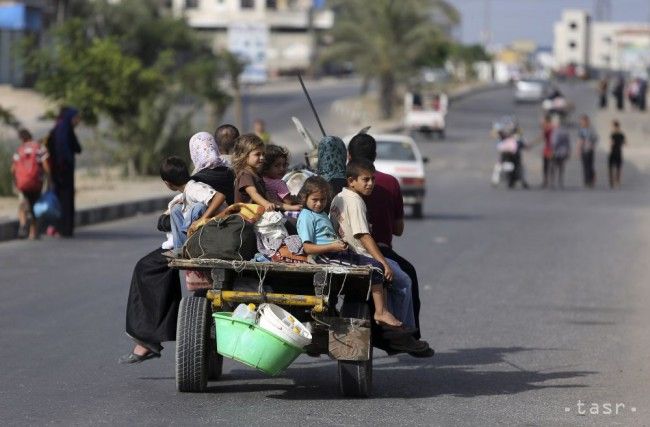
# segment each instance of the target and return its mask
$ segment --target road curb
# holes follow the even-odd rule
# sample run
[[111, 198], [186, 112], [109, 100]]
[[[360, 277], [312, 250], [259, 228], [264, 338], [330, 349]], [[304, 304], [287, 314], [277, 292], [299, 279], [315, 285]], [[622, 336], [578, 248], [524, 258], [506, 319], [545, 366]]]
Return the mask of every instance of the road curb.
[[[83, 209], [76, 211], [75, 218], [75, 227], [95, 224], [134, 216], [139, 214], [143, 214], [165, 210], [170, 199], [170, 196], [159, 197], [136, 201], [126, 202]], [[12, 220], [0, 223], [0, 241], [6, 241], [16, 239], [18, 230], [18, 220]]]

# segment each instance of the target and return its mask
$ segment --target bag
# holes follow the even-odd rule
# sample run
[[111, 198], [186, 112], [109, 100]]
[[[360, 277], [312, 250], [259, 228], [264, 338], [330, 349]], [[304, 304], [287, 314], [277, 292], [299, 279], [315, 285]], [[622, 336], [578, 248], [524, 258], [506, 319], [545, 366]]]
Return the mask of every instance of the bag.
[[212, 218], [188, 238], [183, 248], [184, 257], [193, 258], [201, 258], [231, 260], [251, 260], [257, 251], [256, 240], [253, 225], [244, 220], [238, 213], [221, 218]]
[[43, 167], [40, 161], [39, 157], [41, 146], [35, 142], [29, 142], [20, 145], [17, 151], [17, 160], [15, 160], [15, 177], [17, 189], [23, 192], [40, 192], [43, 185]]
[[33, 209], [35, 217], [49, 222], [54, 222], [61, 218], [61, 207], [58, 199], [55, 193], [51, 190], [45, 192], [37, 201], [34, 205]]

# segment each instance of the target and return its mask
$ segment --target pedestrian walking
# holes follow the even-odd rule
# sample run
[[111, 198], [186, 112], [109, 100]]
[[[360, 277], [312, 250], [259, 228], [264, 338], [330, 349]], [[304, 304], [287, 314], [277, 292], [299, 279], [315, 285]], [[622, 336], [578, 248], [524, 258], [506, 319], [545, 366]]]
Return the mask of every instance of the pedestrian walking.
[[270, 133], [266, 130], [265, 122], [261, 119], [256, 119], [254, 122], [254, 134], [258, 136], [263, 142], [265, 145], [271, 143], [271, 137]]
[[580, 119], [580, 128], [578, 132], [578, 152], [582, 161], [584, 181], [585, 188], [594, 188], [596, 178], [594, 166], [595, 156], [595, 148], [598, 141], [598, 137], [595, 131], [591, 126], [589, 117], [586, 115], [582, 115]]
[[620, 124], [616, 119], [612, 123], [612, 132], [610, 136], [610, 152], [608, 158], [608, 167], [610, 188], [620, 188], [622, 165], [623, 159], [622, 152], [623, 146], [626, 142], [625, 134], [621, 131]]
[[556, 117], [553, 122], [552, 145], [552, 158], [549, 176], [549, 179], [551, 188], [564, 188], [564, 171], [566, 160], [569, 158], [571, 150], [570, 138], [570, 134], [565, 124], [562, 123], [560, 119]]
[[51, 131], [47, 140], [47, 147], [51, 161], [53, 187], [61, 205], [61, 218], [55, 228], [48, 228], [48, 234], [55, 235], [59, 234], [64, 237], [72, 237], [74, 232], [75, 202], [74, 204], [75, 190], [74, 176], [75, 168], [75, 155], [81, 153], [82, 149], [75, 133], [74, 129], [80, 121], [80, 117], [76, 109], [69, 107], [62, 107], [55, 126]]
[[638, 102], [638, 106], [640, 111], [645, 111], [646, 109], [647, 90], [648, 86], [647, 81], [645, 78], [639, 78], [639, 85]]
[[45, 178], [49, 182], [50, 171], [47, 150], [38, 142], [33, 140], [31, 133], [25, 129], [19, 129], [19, 136], [21, 143], [13, 157], [11, 171], [16, 188], [20, 194], [20, 201], [18, 214], [19, 224], [18, 238], [23, 238], [27, 237], [31, 240], [38, 238], [38, 225], [34, 215], [33, 207], [41, 194]]
[[616, 107], [618, 111], [624, 111], [624, 100], [625, 84], [624, 79], [621, 75], [617, 79], [612, 91], [613, 96], [615, 97], [616, 103]]
[[599, 106], [602, 110], [607, 108], [608, 100], [608, 90], [609, 82], [608, 84], [608, 79], [605, 75], [599, 82], [598, 86], [599, 102]]
[[542, 167], [543, 175], [543, 179], [542, 188], [547, 188], [549, 184], [549, 179], [551, 164], [553, 157], [553, 149], [552, 138], [554, 127], [551, 116], [552, 115], [546, 114], [541, 124], [543, 141], [544, 145], [542, 151], [543, 169]]

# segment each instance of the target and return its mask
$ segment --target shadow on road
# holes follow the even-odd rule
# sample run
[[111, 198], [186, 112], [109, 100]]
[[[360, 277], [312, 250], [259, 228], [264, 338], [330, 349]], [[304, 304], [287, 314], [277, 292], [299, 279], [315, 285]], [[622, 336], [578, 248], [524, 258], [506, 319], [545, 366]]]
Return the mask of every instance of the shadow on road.
[[[545, 385], [540, 383], [584, 377], [598, 372], [573, 370], [548, 372], [527, 370], [505, 360], [507, 355], [521, 352], [554, 350], [547, 349], [516, 347], [487, 347], [471, 349], [460, 349], [438, 354], [432, 359], [423, 361], [404, 355], [397, 357], [380, 356], [374, 358], [373, 377], [375, 398], [422, 398], [446, 395], [469, 397], [512, 394], [548, 388], [577, 388], [588, 387], [583, 384], [561, 384]], [[213, 393], [240, 393], [260, 391], [277, 392], [266, 397], [283, 400], [328, 400], [347, 399], [338, 393], [335, 373], [336, 361], [320, 359], [295, 364], [283, 374], [284, 379], [293, 381], [293, 384], [272, 384], [269, 378], [253, 370], [235, 370], [223, 377], [226, 383], [212, 382], [207, 391]], [[500, 363], [498, 370], [483, 370], [475, 367]]]

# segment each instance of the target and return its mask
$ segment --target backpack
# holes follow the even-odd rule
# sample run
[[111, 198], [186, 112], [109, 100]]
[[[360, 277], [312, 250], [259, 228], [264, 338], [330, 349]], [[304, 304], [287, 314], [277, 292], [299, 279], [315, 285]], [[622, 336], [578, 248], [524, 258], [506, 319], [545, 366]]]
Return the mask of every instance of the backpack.
[[16, 187], [23, 192], [40, 192], [43, 185], [43, 166], [40, 157], [41, 145], [35, 142], [28, 142], [20, 145], [14, 158], [15, 164], [15, 175]]

